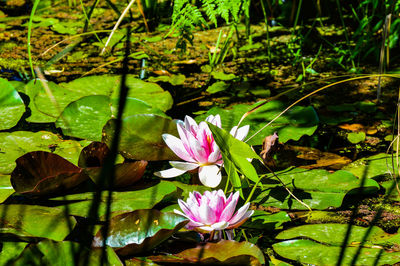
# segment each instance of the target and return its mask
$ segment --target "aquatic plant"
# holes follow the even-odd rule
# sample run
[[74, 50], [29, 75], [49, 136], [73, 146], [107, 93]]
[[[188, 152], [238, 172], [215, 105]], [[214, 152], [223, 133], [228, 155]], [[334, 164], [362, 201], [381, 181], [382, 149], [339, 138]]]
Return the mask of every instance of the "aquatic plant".
[[203, 195], [196, 191], [189, 194], [189, 197], [185, 203], [183, 200], [178, 199], [178, 203], [183, 213], [175, 208], [174, 212], [187, 217], [190, 221], [186, 226], [186, 228], [202, 232], [212, 232], [216, 230], [220, 230], [236, 228], [245, 222], [254, 212], [253, 210], [248, 210], [250, 203], [244, 205], [234, 214], [235, 209], [239, 198], [239, 192], [231, 193], [227, 199], [222, 190], [215, 190], [213, 191], [205, 191]]
[[[221, 174], [220, 167], [223, 163], [221, 152], [215, 141], [213, 136], [206, 122], [208, 122], [220, 128], [221, 128], [221, 120], [219, 115], [210, 115], [203, 121], [197, 124], [195, 120], [189, 116], [186, 116], [184, 121], [178, 120], [177, 127], [180, 139], [170, 134], [163, 134], [163, 139], [172, 151], [185, 162], [177, 161], [169, 161], [173, 168], [157, 172], [154, 174], [163, 178], [172, 178], [184, 174], [185, 172], [194, 170], [198, 168], [199, 178], [202, 184], [209, 187], [217, 187], [221, 181]], [[234, 135], [237, 139], [242, 140], [246, 137], [249, 130], [249, 126], [244, 126], [240, 128], [233, 127], [230, 135]]]

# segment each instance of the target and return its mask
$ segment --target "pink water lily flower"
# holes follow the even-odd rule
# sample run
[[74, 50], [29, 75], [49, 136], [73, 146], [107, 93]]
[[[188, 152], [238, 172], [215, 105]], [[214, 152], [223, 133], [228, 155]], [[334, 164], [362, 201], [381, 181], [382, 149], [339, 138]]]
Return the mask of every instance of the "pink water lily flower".
[[[217, 187], [221, 181], [221, 174], [220, 167], [223, 161], [219, 147], [218, 147], [206, 122], [203, 121], [198, 124], [190, 116], [186, 116], [184, 121], [178, 120], [177, 127], [180, 139], [170, 134], [163, 134], [163, 138], [168, 147], [179, 157], [186, 162], [178, 161], [170, 161], [172, 168], [162, 171], [156, 172], [155, 175], [164, 178], [170, 178], [181, 175], [186, 172], [198, 169], [199, 178], [202, 184], [209, 187]], [[249, 126], [244, 126], [238, 129], [236, 126], [230, 131], [237, 139], [242, 140], [247, 136], [249, 130]], [[219, 115], [215, 116], [211, 115], [206, 118], [206, 121], [216, 126], [221, 128], [221, 120]]]
[[186, 217], [191, 221], [186, 226], [186, 228], [196, 230], [202, 232], [211, 232], [215, 230], [219, 230], [236, 228], [242, 224], [253, 214], [254, 210], [248, 210], [250, 203], [248, 203], [243, 206], [235, 213], [234, 213], [239, 197], [239, 191], [233, 194], [231, 193], [227, 199], [223, 190], [205, 191], [203, 195], [196, 191], [190, 193], [186, 203], [179, 199], [178, 203], [183, 212], [174, 209], [174, 212]]

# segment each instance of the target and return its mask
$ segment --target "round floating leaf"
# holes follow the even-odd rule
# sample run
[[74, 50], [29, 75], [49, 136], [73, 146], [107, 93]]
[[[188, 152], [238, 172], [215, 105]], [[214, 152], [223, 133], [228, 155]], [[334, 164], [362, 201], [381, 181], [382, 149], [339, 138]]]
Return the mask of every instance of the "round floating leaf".
[[[317, 128], [319, 121], [318, 117], [313, 107], [295, 106], [288, 111], [259, 133], [255, 137], [248, 141], [248, 144], [253, 145], [261, 145], [263, 140], [267, 136], [271, 135], [275, 132], [278, 132], [280, 142], [286, 142], [289, 140], [299, 140], [302, 135], [312, 135]], [[260, 108], [246, 118], [244, 120], [241, 125], [250, 125], [250, 130], [247, 137], [250, 137], [283, 111], [288, 106], [279, 101], [271, 101]], [[221, 117], [222, 126], [224, 129], [229, 131], [234, 126], [236, 126], [242, 116], [248, 111], [259, 104], [250, 105], [238, 104], [227, 110], [217, 107], [211, 108], [206, 114], [196, 117], [196, 121], [204, 121], [207, 116], [219, 114]]]
[[28, 153], [16, 160], [17, 165], [11, 175], [11, 182], [15, 190], [20, 193], [36, 195], [47, 195], [52, 193], [61, 192], [75, 187], [88, 179], [88, 176], [84, 173], [82, 168], [76, 166], [58, 155], [42, 151], [37, 151]]
[[[29, 106], [33, 114], [26, 120], [30, 122], [55, 122], [61, 113], [67, 105], [85, 96], [97, 95], [112, 96], [111, 98], [118, 98], [121, 78], [120, 76], [102, 75], [104, 76], [93, 76], [76, 79], [73, 82], [56, 84], [52, 82], [45, 81], [51, 93], [51, 95], [44, 89], [42, 83], [38, 80], [34, 80], [28, 83], [25, 87], [25, 92], [31, 100]], [[171, 95], [156, 84], [142, 81], [128, 74], [126, 84], [130, 88], [128, 97], [141, 100], [151, 106], [165, 111], [171, 108], [173, 103]]]
[[283, 223], [291, 221], [290, 217], [289, 216], [286, 212], [282, 211], [275, 213], [272, 214], [264, 211], [259, 210], [255, 210], [253, 214], [249, 220], [247, 220], [243, 226], [246, 227], [260, 229], [264, 230], [269, 231], [277, 229], [281, 227]]
[[[274, 251], [284, 258], [290, 259], [304, 264], [315, 265], [336, 265], [339, 259], [342, 247], [338, 246], [329, 246], [309, 240], [290, 240], [281, 242], [273, 245]], [[358, 251], [359, 247], [346, 247], [344, 256], [341, 265], [392, 265], [400, 261], [400, 252], [394, 252], [382, 251], [382, 249], [369, 247], [361, 248], [360, 252], [355, 264], [352, 264], [352, 260]]]
[[[308, 170], [297, 168], [289, 170], [285, 170], [276, 173], [279, 177], [293, 192], [297, 197], [313, 209], [323, 210], [332, 207], [340, 207], [346, 194], [360, 192], [373, 194], [379, 190], [379, 186], [377, 182], [373, 180], [365, 180], [364, 182], [349, 172], [340, 170], [332, 174], [325, 170]], [[306, 209], [306, 207], [291, 197], [288, 193], [274, 177], [270, 176], [266, 180], [263, 191], [259, 191], [255, 200], [253, 201], [261, 204], [266, 207], [271, 206], [284, 209]], [[361, 188], [362, 183], [363, 187]]]
[[342, 262], [343, 265], [353, 265], [352, 261], [358, 249], [360, 248], [360, 253], [354, 265], [375, 265], [392, 264], [400, 261], [400, 252], [394, 252], [389, 248], [384, 248], [399, 244], [400, 238], [398, 234], [391, 235], [386, 233], [378, 227], [367, 228], [356, 226], [345, 224], [313, 224], [295, 227], [284, 231], [277, 235], [277, 239], [308, 238], [313, 240], [298, 239], [281, 242], [273, 245], [274, 250], [281, 256], [302, 263], [318, 265], [335, 265], [338, 261], [343, 244], [350, 225], [351, 227], [350, 233], [347, 244], [345, 247], [345, 255]]
[[[148, 209], [146, 210], [139, 210], [115, 216], [111, 219], [108, 236], [106, 242], [107, 245], [115, 248], [117, 253], [122, 256], [126, 256], [144, 252], [150, 250], [171, 236], [175, 232], [184, 226], [188, 221], [186, 217], [172, 213], [166, 213], [155, 210]], [[102, 236], [104, 228], [98, 232], [94, 240], [95, 246], [101, 246], [103, 240]]]
[[[112, 192], [113, 201], [111, 208], [111, 212], [127, 212], [142, 209], [150, 209], [166, 197], [174, 195], [176, 192], [176, 186], [170, 182], [162, 181], [159, 184], [147, 188], [143, 188], [135, 191], [119, 192]], [[93, 201], [93, 193], [82, 193], [80, 194], [66, 195], [66, 196], [54, 198], [50, 201], [53, 204], [63, 204], [58, 208], [64, 208], [71, 215], [86, 217]], [[101, 199], [98, 213], [99, 217], [105, 215], [107, 206], [107, 195], [103, 194]]]
[[230, 265], [261, 265], [265, 264], [264, 255], [258, 247], [248, 242], [238, 242], [230, 240], [222, 240], [216, 243], [211, 243], [209, 242], [204, 245], [200, 245], [194, 248], [190, 248], [176, 254], [170, 255], [150, 256], [149, 259], [157, 263], [195, 263], [215, 265], [217, 264]]
[[3, 242], [1, 243], [0, 260], [0, 265], [11, 265], [10, 262], [21, 254], [21, 253], [27, 245], [29, 243], [23, 242]]
[[7, 198], [15, 192], [10, 182], [10, 176], [8, 175], [0, 175], [0, 203], [4, 202]]
[[12, 204], [10, 205], [0, 205], [0, 237], [10, 235], [14, 235], [17, 237], [37, 237], [46, 238], [58, 241], [63, 240], [73, 229], [76, 223], [75, 219], [67, 214], [61, 209], [53, 207], [47, 207], [32, 205], [16, 205]]
[[64, 134], [70, 136], [97, 141], [101, 141], [102, 128], [111, 117], [110, 99], [106, 96], [100, 95], [95, 95], [82, 98], [69, 104], [64, 110], [59, 118], [56, 122], [56, 126], [61, 128]]
[[[15, 265], [54, 265], [75, 266], [77, 258], [79, 262], [84, 262], [90, 249], [84, 248], [78, 243], [67, 241], [57, 242], [46, 240], [44, 240], [36, 244], [31, 244], [22, 254], [18, 259], [14, 261]], [[112, 248], [106, 246], [105, 255], [106, 255], [104, 265], [122, 266], [123, 264], [115, 253]], [[90, 265], [101, 265], [102, 250], [98, 248], [92, 248], [87, 263]]]
[[359, 143], [365, 140], [366, 136], [367, 135], [363, 132], [350, 132], [352, 133], [348, 133], [347, 136], [348, 141], [354, 144], [355, 144]]
[[50, 132], [41, 131], [36, 133], [23, 131], [10, 132], [12, 133], [4, 132], [0, 132], [0, 174], [10, 174], [16, 166], [15, 161], [17, 158], [31, 151], [45, 151], [54, 153], [75, 164], [77, 164], [80, 153], [83, 147], [90, 143], [86, 141], [62, 140], [56, 135]]
[[0, 115], [1, 113], [0, 120], [0, 130], [5, 130], [14, 127], [18, 122], [22, 116], [25, 111], [25, 106], [23, 101], [16, 90], [14, 88], [11, 83], [4, 79], [0, 77]]
[[[107, 121], [117, 116], [118, 108], [118, 100], [115, 99], [111, 100], [108, 96], [100, 95], [94, 95], [90, 96], [87, 96], [69, 104], [56, 122], [56, 126], [60, 127], [65, 135], [67, 135], [90, 140], [100, 141], [102, 137], [102, 130]], [[127, 98], [123, 116], [124, 117], [130, 116], [136, 114], [156, 114], [162, 116], [166, 116], [161, 110], [154, 108], [142, 101], [134, 98]]]
[[[380, 176], [386, 175], [389, 177], [393, 170], [392, 165], [392, 159], [396, 160], [396, 156], [393, 157], [389, 154], [380, 153], [382, 154], [373, 155], [373, 156], [363, 158], [353, 162], [353, 163], [349, 164], [342, 169], [346, 170], [361, 178], [372, 178], [376, 179]], [[397, 173], [397, 167], [395, 161], [394, 162], [394, 173]]]
[[[152, 161], [153, 160], [160, 160], [177, 159], [177, 157], [169, 148], [162, 139], [162, 134], [168, 133], [173, 135], [177, 135], [176, 124], [170, 119], [156, 115], [150, 114], [140, 114], [136, 115], [133, 115], [124, 119], [120, 137], [120, 141], [119, 148], [122, 155], [126, 158], [131, 159]], [[105, 126], [103, 130], [104, 133], [103, 142], [110, 144], [115, 133], [114, 130], [114, 120], [110, 120]]]

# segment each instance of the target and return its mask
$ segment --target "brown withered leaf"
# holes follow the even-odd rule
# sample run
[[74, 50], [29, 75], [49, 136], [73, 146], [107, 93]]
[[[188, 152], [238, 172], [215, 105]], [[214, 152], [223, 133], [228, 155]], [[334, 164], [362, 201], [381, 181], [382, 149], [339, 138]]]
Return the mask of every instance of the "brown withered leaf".
[[349, 158], [332, 153], [328, 152], [323, 152], [319, 150], [314, 148], [295, 146], [286, 145], [284, 149], [289, 149], [297, 152], [297, 158], [305, 160], [309, 160], [316, 161], [316, 163], [308, 165], [299, 166], [299, 167], [309, 169], [320, 168], [341, 169], [345, 165], [351, 162]]
[[354, 123], [356, 124], [346, 124], [348, 123], [340, 125], [338, 126], [343, 129], [352, 131], [353, 132], [364, 132], [369, 135], [373, 135], [373, 134], [377, 133], [377, 128], [373, 126], [363, 126], [365, 125]]
[[82, 170], [82, 168], [76, 166], [60, 156], [55, 154], [43, 151], [36, 151], [25, 154], [16, 160], [17, 165], [11, 175], [11, 183], [16, 192], [33, 195], [45, 195], [63, 191], [75, 187], [88, 179], [88, 177]]

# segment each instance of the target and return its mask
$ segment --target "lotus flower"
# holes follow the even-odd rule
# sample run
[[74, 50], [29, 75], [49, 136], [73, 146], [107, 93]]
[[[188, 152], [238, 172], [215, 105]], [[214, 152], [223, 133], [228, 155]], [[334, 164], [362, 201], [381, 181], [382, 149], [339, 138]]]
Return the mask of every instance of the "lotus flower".
[[[222, 163], [222, 158], [220, 150], [216, 143], [206, 122], [203, 121], [198, 124], [190, 116], [186, 116], [184, 121], [178, 120], [177, 123], [177, 127], [180, 139], [169, 134], [163, 134], [163, 138], [165, 142], [172, 151], [185, 162], [177, 161], [170, 161], [170, 164], [174, 167], [163, 171], [156, 172], [155, 175], [164, 178], [170, 178], [181, 175], [186, 172], [194, 170], [198, 168], [199, 178], [202, 184], [209, 187], [214, 187], [218, 186], [221, 180], [221, 176], [220, 167]], [[237, 139], [242, 140], [245, 138], [249, 130], [249, 125], [237, 129], [237, 127], [232, 128], [231, 132]], [[219, 115], [215, 116], [211, 115], [206, 118], [206, 121], [216, 126], [221, 128], [221, 120]]]
[[248, 211], [250, 202], [243, 206], [234, 214], [235, 209], [239, 198], [239, 192], [233, 194], [231, 193], [227, 199], [222, 190], [206, 191], [202, 196], [199, 192], [195, 191], [189, 194], [189, 197], [186, 202], [179, 199], [178, 203], [183, 212], [178, 210], [174, 210], [175, 213], [182, 215], [188, 218], [190, 221], [186, 226], [186, 228], [196, 230], [202, 232], [211, 232], [215, 230], [219, 230], [236, 228], [242, 224], [253, 214], [253, 210]]

